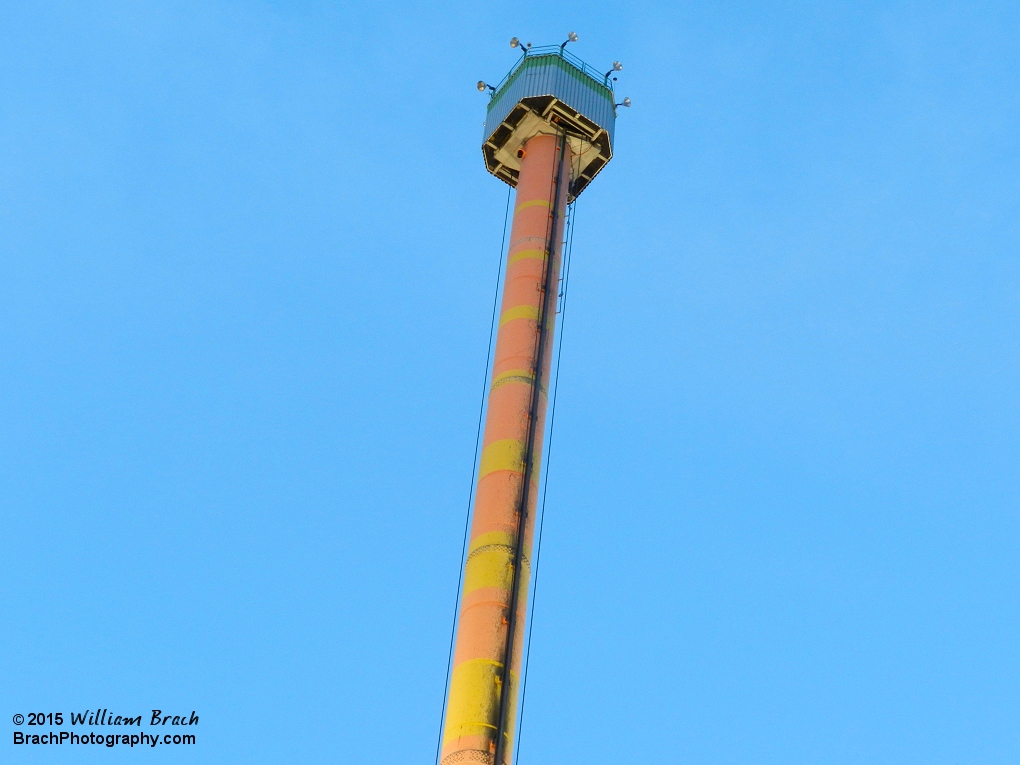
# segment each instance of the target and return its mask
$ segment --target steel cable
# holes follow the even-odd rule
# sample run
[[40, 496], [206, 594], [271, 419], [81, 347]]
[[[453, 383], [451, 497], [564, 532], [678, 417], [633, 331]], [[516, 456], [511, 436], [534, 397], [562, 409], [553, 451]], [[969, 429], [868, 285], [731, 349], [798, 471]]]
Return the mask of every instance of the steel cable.
[[477, 425], [472, 468], [462, 543], [462, 549], [448, 653], [448, 661], [445, 680], [435, 761], [439, 765], [445, 721], [446, 705], [448, 695], [458, 620], [461, 591], [463, 583], [465, 560], [467, 552], [471, 515], [478, 465], [479, 452], [493, 349], [493, 340], [495, 333], [506, 239], [513, 188], [508, 187], [493, 303], [487, 353]]

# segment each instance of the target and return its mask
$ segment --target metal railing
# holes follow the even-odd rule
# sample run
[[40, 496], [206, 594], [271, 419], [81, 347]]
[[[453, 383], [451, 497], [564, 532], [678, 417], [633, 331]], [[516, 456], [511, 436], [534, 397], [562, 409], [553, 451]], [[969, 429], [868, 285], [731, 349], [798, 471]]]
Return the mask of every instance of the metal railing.
[[532, 57], [553, 55], [559, 57], [612, 92], [613, 84], [610, 76], [613, 72], [606, 73], [599, 71], [572, 54], [563, 47], [556, 45], [525, 48], [522, 44], [523, 55], [501, 81], [490, 92], [490, 98], [495, 99], [500, 93], [520, 67], [524, 60]]

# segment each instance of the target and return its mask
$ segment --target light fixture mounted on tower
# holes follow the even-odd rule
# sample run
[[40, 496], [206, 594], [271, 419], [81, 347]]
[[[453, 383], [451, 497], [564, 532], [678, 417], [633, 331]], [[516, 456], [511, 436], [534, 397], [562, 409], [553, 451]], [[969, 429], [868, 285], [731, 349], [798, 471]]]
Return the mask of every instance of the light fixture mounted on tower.
[[562, 51], [569, 42], [576, 42], [578, 39], [578, 35], [572, 31], [568, 33], [568, 39], [559, 46]]

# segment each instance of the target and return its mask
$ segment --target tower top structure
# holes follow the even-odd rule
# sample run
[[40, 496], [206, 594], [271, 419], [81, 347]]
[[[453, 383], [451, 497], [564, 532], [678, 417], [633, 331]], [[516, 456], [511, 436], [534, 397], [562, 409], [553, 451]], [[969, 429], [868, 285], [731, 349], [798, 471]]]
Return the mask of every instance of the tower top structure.
[[[617, 106], [630, 106], [629, 98], [614, 104], [611, 76], [623, 67], [618, 61], [603, 75], [566, 52], [566, 45], [579, 39], [573, 31], [562, 45], [545, 48], [523, 47], [524, 55], [497, 87], [479, 81], [478, 90], [490, 92], [482, 149], [488, 171], [516, 189], [506, 253], [500, 312], [491, 359], [491, 381], [486, 398], [468, 538], [462, 562], [461, 590], [450, 658], [446, 701], [437, 757], [440, 765], [512, 765], [525, 665], [527, 615], [541, 483], [547, 412], [559, 300], [567, 290], [562, 258], [571, 202], [611, 159]], [[510, 47], [521, 47], [516, 37]]]
[[[523, 56], [496, 87], [479, 83], [479, 89], [490, 91], [482, 149], [488, 171], [513, 187], [517, 186], [525, 142], [538, 134], [566, 135], [574, 161], [568, 191], [570, 201], [577, 197], [611, 158], [617, 106], [614, 101], [612, 74], [622, 68], [618, 62], [604, 75], [568, 52], [564, 45], [536, 47], [520, 45], [515, 37], [510, 46], [523, 48]], [[572, 32], [568, 43], [577, 39]]]

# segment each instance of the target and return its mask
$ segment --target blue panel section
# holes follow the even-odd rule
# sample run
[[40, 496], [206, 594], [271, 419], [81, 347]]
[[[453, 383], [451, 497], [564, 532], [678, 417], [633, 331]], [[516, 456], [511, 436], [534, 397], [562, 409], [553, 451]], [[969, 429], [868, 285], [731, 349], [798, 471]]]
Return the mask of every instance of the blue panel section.
[[550, 95], [554, 96], [607, 131], [612, 142], [615, 125], [615, 114], [612, 91], [562, 57], [555, 55], [527, 56], [494, 95], [489, 104], [483, 141], [487, 139], [522, 98]]

